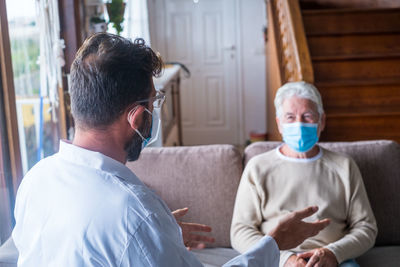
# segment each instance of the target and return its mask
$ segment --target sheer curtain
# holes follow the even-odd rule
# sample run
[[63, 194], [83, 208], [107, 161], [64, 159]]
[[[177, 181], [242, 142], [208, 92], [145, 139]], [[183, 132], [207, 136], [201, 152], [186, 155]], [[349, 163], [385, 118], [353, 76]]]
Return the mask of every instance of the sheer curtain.
[[147, 0], [127, 0], [126, 10], [124, 15], [125, 19], [124, 24], [125, 25], [124, 30], [121, 35], [125, 37], [130, 38], [133, 40], [136, 38], [143, 38], [149, 46], [150, 44], [150, 37], [149, 26], [148, 9]]

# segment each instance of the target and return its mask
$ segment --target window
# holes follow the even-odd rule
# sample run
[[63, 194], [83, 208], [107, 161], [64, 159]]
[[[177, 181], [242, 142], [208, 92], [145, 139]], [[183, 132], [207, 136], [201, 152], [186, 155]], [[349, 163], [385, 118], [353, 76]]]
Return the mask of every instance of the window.
[[[11, 50], [11, 54], [14, 77], [14, 84], [21, 158], [23, 171], [23, 175], [35, 164], [41, 159], [54, 153], [58, 150], [59, 133], [58, 133], [56, 114], [52, 109], [56, 108], [50, 98], [48, 90], [48, 82], [40, 71], [40, 66], [44, 67], [48, 63], [38, 56], [44, 56], [46, 47], [42, 43], [40, 31], [45, 29], [39, 27], [40, 25], [38, 18], [39, 1], [25, 0], [13, 1], [15, 0], [6, 0]], [[25, 7], [22, 10], [21, 5]]]
[[[6, 137], [5, 125], [6, 125], [5, 121], [2, 91], [0, 90], [0, 134], [1, 139], [0, 146], [0, 221], [0, 245], [7, 239], [11, 232], [12, 226], [12, 208], [11, 210], [12, 202], [12, 181], [9, 179], [11, 176], [9, 165], [8, 152]], [[0, 88], [1, 89], [1, 82], [0, 84]]]
[[0, 2], [0, 19], [1, 23], [0, 36], [0, 60], [2, 64], [0, 94], [0, 106], [2, 113], [0, 118], [1, 130], [0, 135], [2, 142], [0, 149], [0, 244], [11, 230], [13, 202], [16, 190], [20, 180], [27, 171], [41, 159], [54, 153], [58, 150], [59, 136], [65, 136], [65, 118], [60, 117], [60, 111], [64, 115], [63, 104], [60, 100], [59, 91], [62, 99], [63, 94], [61, 69], [63, 62], [63, 42], [59, 37], [58, 0], [53, 0], [7, 0]]

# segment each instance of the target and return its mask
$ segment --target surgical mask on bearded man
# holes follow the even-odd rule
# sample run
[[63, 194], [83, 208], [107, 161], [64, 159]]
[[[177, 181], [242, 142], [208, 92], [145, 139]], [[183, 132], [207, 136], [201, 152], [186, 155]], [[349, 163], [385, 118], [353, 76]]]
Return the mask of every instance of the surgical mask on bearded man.
[[[127, 146], [125, 150], [127, 151], [127, 161], [133, 161], [137, 160], [141, 152], [145, 147], [150, 145], [154, 143], [158, 140], [161, 126], [160, 112], [160, 108], [153, 107], [153, 112], [151, 112], [145, 107], [145, 113], [151, 116], [151, 123], [147, 116], [144, 118], [143, 129], [139, 130], [138, 129], [134, 129], [140, 138], [134, 136], [131, 142]], [[128, 121], [130, 121], [132, 116], [136, 109], [134, 109], [128, 113]], [[147, 138], [143, 137], [147, 135]]]

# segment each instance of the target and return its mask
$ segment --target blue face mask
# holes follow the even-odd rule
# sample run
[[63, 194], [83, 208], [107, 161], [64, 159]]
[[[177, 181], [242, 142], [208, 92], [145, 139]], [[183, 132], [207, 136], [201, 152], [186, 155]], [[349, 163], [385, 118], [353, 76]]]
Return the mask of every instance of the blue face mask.
[[[142, 138], [143, 142], [142, 145], [142, 149], [146, 148], [145, 147], [155, 143], [157, 147], [162, 145], [159, 139], [159, 135], [161, 126], [160, 112], [160, 108], [153, 108], [153, 112], [151, 113], [152, 119], [152, 121], [150, 131], [150, 136], [147, 138], [146, 139]], [[156, 143], [158, 142], [159, 144]]]
[[[153, 112], [149, 111], [147, 108], [144, 110], [152, 116], [152, 120], [150, 128], [150, 135], [146, 138], [141, 134], [139, 130], [135, 129], [136, 133], [141, 137], [142, 141], [142, 146], [141, 148], [143, 149], [151, 144], [156, 143], [156, 146], [161, 146], [161, 143], [159, 139], [159, 135], [161, 126], [160, 112], [160, 108], [153, 108]], [[128, 115], [128, 120], [129, 122], [130, 118], [135, 110], [134, 108]]]
[[295, 123], [286, 123], [282, 124], [283, 130], [283, 140], [290, 148], [299, 153], [304, 153], [312, 149], [318, 141], [318, 124], [314, 123], [305, 123], [297, 122]]
[[[160, 108], [153, 108], [153, 112], [151, 112], [147, 109], [144, 110], [149, 113], [152, 117], [152, 119], [150, 131], [150, 136], [146, 138], [144, 138], [142, 134], [136, 129], [135, 130], [142, 139], [142, 149], [149, 145], [157, 142], [159, 138], [158, 139], [161, 126], [160, 112]], [[161, 146], [161, 143], [157, 145]]]

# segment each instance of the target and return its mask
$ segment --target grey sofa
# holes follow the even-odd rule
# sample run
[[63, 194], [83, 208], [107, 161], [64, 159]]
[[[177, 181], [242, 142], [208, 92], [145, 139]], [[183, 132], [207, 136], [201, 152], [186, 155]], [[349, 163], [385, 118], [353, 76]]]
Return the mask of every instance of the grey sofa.
[[[213, 229], [213, 234], [216, 238], [216, 243], [210, 248], [194, 252], [206, 266], [220, 266], [229, 259], [235, 256], [237, 252], [230, 248], [230, 226], [236, 193], [244, 166], [255, 155], [271, 150], [278, 146], [281, 142], [257, 142], [247, 147], [242, 155], [235, 147], [228, 145], [218, 145], [191, 147], [165, 148], [154, 148], [143, 151], [139, 160], [128, 165], [147, 185], [155, 190], [167, 203], [172, 210], [184, 207], [191, 208], [185, 220], [209, 224]], [[369, 198], [376, 217], [379, 230], [375, 247], [362, 256], [357, 260], [361, 267], [400, 267], [400, 145], [393, 141], [375, 141], [319, 143], [325, 148], [350, 155], [357, 163], [361, 171]]]
[[[245, 165], [251, 157], [275, 148], [280, 142], [257, 142], [247, 147], [242, 155], [235, 147], [228, 145], [217, 145], [190, 147], [158, 148], [150, 148], [143, 151], [139, 160], [128, 165], [137, 176], [159, 194], [167, 203], [171, 210], [184, 207], [190, 207], [189, 213], [185, 217], [185, 221], [199, 222], [212, 226], [216, 242], [209, 248], [194, 252], [205, 266], [220, 266], [238, 253], [230, 247], [229, 234], [234, 202], [242, 171]], [[379, 266], [391, 267], [400, 266], [400, 145], [393, 141], [370, 141], [339, 143], [320, 143], [323, 147], [352, 156], [357, 163], [361, 171], [370, 201], [376, 217], [379, 231], [376, 242], [376, 246], [356, 260], [362, 267]], [[7, 250], [0, 249], [0, 267], [3, 258], [3, 262], [7, 262], [4, 258], [4, 251], [8, 252], [8, 262], [16, 260], [17, 255], [10, 252], [10, 243]]]

